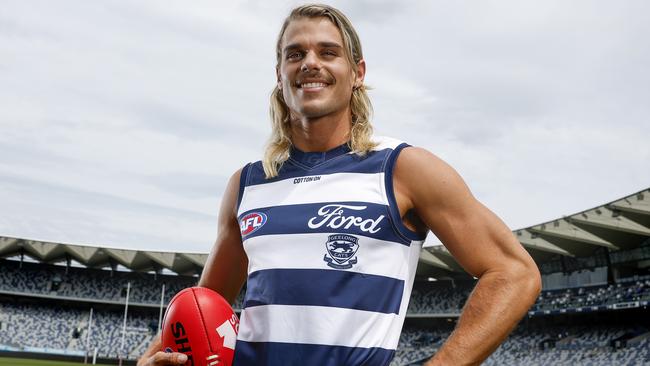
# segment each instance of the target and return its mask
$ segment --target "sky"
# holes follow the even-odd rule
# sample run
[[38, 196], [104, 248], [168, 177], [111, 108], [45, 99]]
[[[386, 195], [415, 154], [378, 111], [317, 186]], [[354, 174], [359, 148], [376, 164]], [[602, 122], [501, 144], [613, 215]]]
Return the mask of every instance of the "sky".
[[[296, 1], [62, 1], [4, 0], [0, 20], [0, 235], [85, 245], [179, 252], [208, 252], [214, 243], [219, 202], [229, 176], [246, 163], [259, 160], [271, 128], [268, 116], [269, 95], [275, 84], [275, 43], [279, 28]], [[375, 114], [373, 120], [376, 134], [394, 137], [437, 154], [459, 172], [477, 198], [501, 217], [511, 229], [523, 228], [591, 208], [650, 187], [650, 21], [650, 3], [643, 1], [361, 1], [330, 1], [348, 15], [361, 37]]]

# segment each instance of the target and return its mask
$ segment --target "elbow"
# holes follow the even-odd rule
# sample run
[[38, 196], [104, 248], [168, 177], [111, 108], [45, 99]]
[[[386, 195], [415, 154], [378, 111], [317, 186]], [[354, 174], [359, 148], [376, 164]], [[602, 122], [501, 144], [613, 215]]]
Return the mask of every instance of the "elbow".
[[521, 280], [523, 293], [527, 295], [526, 297], [529, 301], [531, 307], [540, 295], [542, 288], [542, 281], [540, 272], [535, 262], [531, 259], [523, 267], [520, 272], [519, 277]]
[[497, 285], [505, 288], [516, 297], [518, 303], [523, 307], [529, 309], [537, 300], [542, 289], [542, 281], [540, 272], [536, 264], [531, 257], [523, 260], [513, 260], [499, 270], [488, 271], [480, 278], [491, 278], [487, 281], [493, 281]]
[[534, 282], [534, 288], [535, 298], [536, 298], [540, 295], [542, 288], [542, 280], [540, 272], [537, 266], [535, 264], [534, 266], [533, 272]]
[[509, 283], [512, 289], [516, 294], [521, 304], [529, 308], [536, 302], [542, 289], [542, 281], [540, 272], [536, 264], [531, 257], [520, 260], [512, 260], [502, 273], [504, 282]]

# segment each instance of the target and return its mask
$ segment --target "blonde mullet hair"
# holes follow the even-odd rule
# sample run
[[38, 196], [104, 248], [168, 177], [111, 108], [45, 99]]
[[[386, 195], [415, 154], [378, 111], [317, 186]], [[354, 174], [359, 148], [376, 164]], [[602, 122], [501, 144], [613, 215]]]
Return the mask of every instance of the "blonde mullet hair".
[[[271, 136], [267, 145], [262, 163], [267, 179], [276, 177], [284, 162], [288, 159], [292, 145], [291, 136], [290, 111], [283, 97], [282, 90], [276, 86], [272, 92], [270, 99], [270, 115], [272, 127]], [[328, 5], [312, 4], [296, 7], [285, 20], [277, 40], [276, 49], [277, 67], [279, 68], [282, 58], [281, 42], [286, 29], [291, 21], [303, 18], [313, 18], [324, 17], [329, 19], [340, 31], [346, 52], [346, 56], [355, 73], [358, 71], [358, 63], [363, 57], [361, 45], [359, 37], [348, 18], [340, 11]], [[350, 104], [352, 117], [350, 137], [348, 144], [351, 150], [357, 155], [364, 156], [377, 145], [371, 140], [373, 129], [370, 121], [372, 114], [372, 105], [367, 92], [369, 88], [365, 85], [361, 85], [353, 90]]]

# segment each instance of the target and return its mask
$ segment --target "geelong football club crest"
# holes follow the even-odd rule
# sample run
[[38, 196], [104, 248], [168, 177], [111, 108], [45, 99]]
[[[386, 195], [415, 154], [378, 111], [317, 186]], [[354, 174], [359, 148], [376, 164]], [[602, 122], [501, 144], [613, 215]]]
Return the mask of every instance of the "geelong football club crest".
[[336, 269], [348, 269], [357, 263], [357, 258], [355, 255], [359, 247], [358, 238], [354, 236], [345, 234], [328, 235], [328, 240], [325, 245], [327, 252], [323, 259], [327, 264], [329, 266]]

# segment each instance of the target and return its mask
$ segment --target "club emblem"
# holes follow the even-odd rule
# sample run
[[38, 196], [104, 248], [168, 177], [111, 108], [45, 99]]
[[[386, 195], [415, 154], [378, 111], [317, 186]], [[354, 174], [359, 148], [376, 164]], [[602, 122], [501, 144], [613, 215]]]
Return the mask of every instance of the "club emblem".
[[349, 269], [358, 261], [355, 255], [359, 247], [358, 238], [354, 236], [345, 234], [328, 235], [328, 240], [325, 245], [327, 252], [323, 259], [327, 264], [329, 266], [336, 269]]

